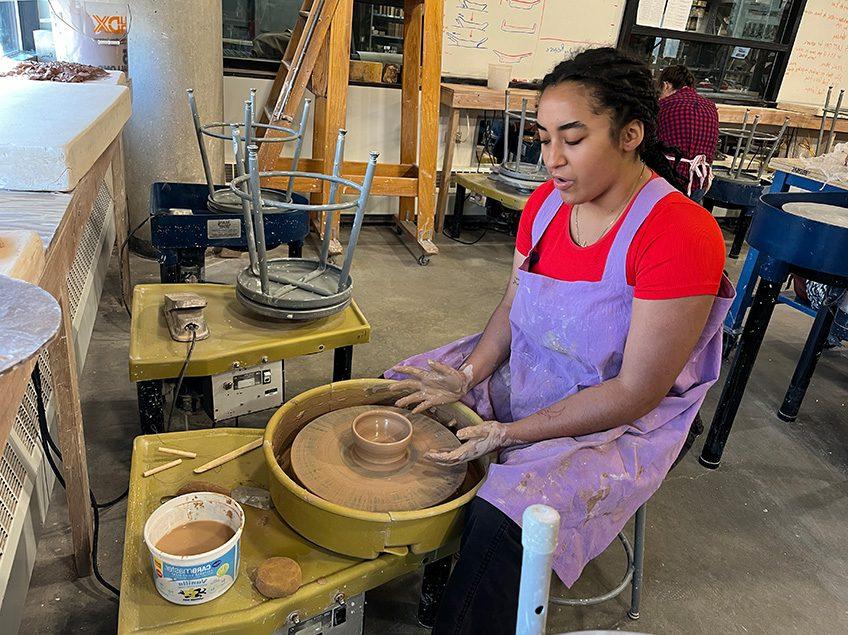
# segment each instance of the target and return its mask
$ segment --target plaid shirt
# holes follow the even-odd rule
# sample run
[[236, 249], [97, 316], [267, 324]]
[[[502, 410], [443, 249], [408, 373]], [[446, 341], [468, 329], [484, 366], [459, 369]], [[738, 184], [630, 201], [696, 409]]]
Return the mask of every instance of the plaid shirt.
[[[681, 153], [683, 158], [690, 159], [701, 154], [705, 155], [709, 163], [713, 161], [718, 141], [718, 113], [715, 104], [710, 100], [700, 95], [692, 87], [683, 87], [673, 94], [659, 101], [658, 134], [660, 141], [669, 146], [677, 148]], [[689, 180], [689, 164], [681, 162], [677, 170], [685, 180]]]

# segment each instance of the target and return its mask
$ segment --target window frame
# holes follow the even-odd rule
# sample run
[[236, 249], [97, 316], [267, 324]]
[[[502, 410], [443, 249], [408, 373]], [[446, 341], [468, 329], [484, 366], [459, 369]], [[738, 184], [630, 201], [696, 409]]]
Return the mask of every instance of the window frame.
[[625, 8], [617, 42], [618, 49], [633, 51], [629, 44], [632, 36], [639, 36], [680, 40], [682, 42], [694, 42], [734, 47], [743, 47], [776, 52], [775, 62], [762, 95], [758, 100], [753, 101], [718, 95], [713, 99], [719, 103], [739, 102], [750, 103], [766, 106], [776, 106], [779, 91], [796, 38], [807, 0], [791, 0], [787, 18], [781, 22], [778, 41], [774, 42], [753, 39], [730, 37], [640, 25], [636, 23], [639, 0], [626, 0]]
[[[223, 57], [223, 34], [222, 36], [222, 51], [224, 75], [268, 79], [274, 79], [280, 65], [279, 61], [251, 58]], [[404, 8], [404, 0], [354, 0], [354, 4], [389, 5]], [[350, 85], [379, 87], [393, 89], [400, 89], [402, 84], [374, 84], [366, 82], [351, 81]], [[353, 47], [354, 37], [351, 33], [351, 42]], [[351, 30], [356, 26], [352, 23]]]

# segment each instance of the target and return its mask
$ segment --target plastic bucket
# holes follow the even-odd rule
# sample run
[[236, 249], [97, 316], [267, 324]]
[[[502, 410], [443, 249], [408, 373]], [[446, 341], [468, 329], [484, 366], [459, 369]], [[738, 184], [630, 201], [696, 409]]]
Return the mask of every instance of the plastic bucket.
[[[238, 503], [228, 496], [209, 492], [199, 492], [179, 496], [163, 504], [153, 512], [145, 524], [143, 536], [151, 555], [154, 582], [158, 592], [167, 600], [176, 604], [187, 605], [201, 604], [219, 597], [233, 585], [238, 575], [240, 556], [240, 541], [244, 525], [244, 512]], [[220, 522], [234, 530], [234, 535], [222, 545], [208, 552], [187, 556], [172, 555], [161, 551], [155, 546], [161, 538], [173, 529], [189, 522], [208, 520]]]
[[498, 90], [506, 90], [509, 86], [512, 74], [512, 66], [507, 64], [488, 64], [487, 86], [488, 88]]

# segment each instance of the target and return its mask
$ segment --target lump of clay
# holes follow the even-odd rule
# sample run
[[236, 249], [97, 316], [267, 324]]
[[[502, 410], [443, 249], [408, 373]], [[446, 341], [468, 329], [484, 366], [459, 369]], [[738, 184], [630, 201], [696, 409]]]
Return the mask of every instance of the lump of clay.
[[180, 496], [186, 494], [200, 492], [209, 492], [218, 493], [223, 495], [230, 496], [230, 490], [227, 488], [208, 481], [196, 480], [192, 480], [183, 484], [176, 493], [175, 496]]
[[254, 580], [254, 586], [264, 596], [272, 599], [285, 597], [297, 591], [302, 582], [302, 572], [300, 566], [292, 559], [285, 557], [273, 557], [262, 562], [257, 569]]

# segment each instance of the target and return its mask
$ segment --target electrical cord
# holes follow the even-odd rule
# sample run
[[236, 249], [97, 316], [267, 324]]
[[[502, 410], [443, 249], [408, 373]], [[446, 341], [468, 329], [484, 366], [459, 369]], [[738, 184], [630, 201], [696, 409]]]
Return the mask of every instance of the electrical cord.
[[[60, 450], [56, 445], [46, 425], [46, 415], [40, 383], [36, 385], [36, 403], [38, 414], [40, 428], [42, 433], [41, 438], [44, 452], [48, 460], [53, 466], [58, 480], [64, 489], [65, 482], [58, 470], [51, 454], [46, 446], [44, 446], [45, 440], [53, 454], [61, 461], [63, 460], [62, 454]], [[105, 503], [97, 503], [98, 509], [106, 509], [113, 506], [121, 501], [128, 496], [129, 487], [124, 492], [114, 499]], [[37, 364], [33, 372], [33, 381], [40, 380], [40, 370]]]
[[[146, 216], [144, 220], [128, 233], [127, 237], [122, 242], [119, 248], [119, 275], [121, 284], [120, 288], [123, 289], [123, 269], [120, 264], [123, 260], [125, 250], [130, 240], [135, 234], [139, 230], [147, 223], [150, 221], [150, 216]], [[131, 317], [131, 309], [124, 300], [122, 290], [120, 293], [120, 301], [129, 316]]]
[[[66, 483], [53, 456], [54, 451], [61, 461], [61, 453], [56, 446], [48, 427], [46, 412], [41, 385], [40, 366], [36, 364], [32, 374], [36, 395], [36, 404], [42, 449], [57, 480], [63, 488], [66, 488]], [[98, 582], [117, 597], [120, 597], [120, 590], [108, 582], [101, 574], [98, 563], [98, 552], [100, 521], [99, 510], [111, 506], [124, 499], [128, 494], [128, 489], [117, 498], [104, 504], [99, 504], [92, 490], [89, 487], [89, 494], [93, 517], [93, 530], [91, 555], [94, 575]]]
[[464, 241], [448, 234], [445, 228], [442, 229], [442, 234], [446, 237], [453, 241], [463, 245], [469, 246], [474, 245], [481, 241], [486, 235], [491, 227], [486, 226], [478, 237], [471, 241]]
[[177, 383], [174, 391], [165, 428], [165, 432], [170, 432], [171, 426], [171, 422], [174, 409], [183, 381], [186, 372], [193, 352], [196, 341], [196, 331], [199, 326], [190, 322], [185, 328], [191, 332], [191, 339], [187, 354], [177, 379]]

